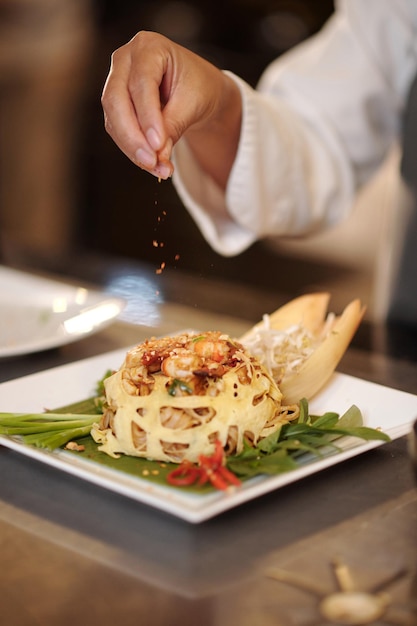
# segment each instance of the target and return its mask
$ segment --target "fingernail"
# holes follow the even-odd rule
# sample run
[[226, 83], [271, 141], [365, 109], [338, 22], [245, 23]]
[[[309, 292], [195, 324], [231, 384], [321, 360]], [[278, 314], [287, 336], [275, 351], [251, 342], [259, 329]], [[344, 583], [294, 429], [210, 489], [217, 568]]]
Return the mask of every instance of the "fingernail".
[[158, 151], [161, 147], [161, 140], [159, 135], [155, 129], [151, 127], [146, 133], [146, 136], [147, 140], [152, 148], [156, 151]]
[[138, 165], [142, 165], [148, 168], [153, 168], [157, 162], [156, 155], [151, 153], [147, 151], [140, 147], [135, 154], [135, 160]]
[[173, 169], [171, 165], [167, 163], [161, 163], [155, 168], [153, 173], [157, 176], [165, 180], [171, 177]]

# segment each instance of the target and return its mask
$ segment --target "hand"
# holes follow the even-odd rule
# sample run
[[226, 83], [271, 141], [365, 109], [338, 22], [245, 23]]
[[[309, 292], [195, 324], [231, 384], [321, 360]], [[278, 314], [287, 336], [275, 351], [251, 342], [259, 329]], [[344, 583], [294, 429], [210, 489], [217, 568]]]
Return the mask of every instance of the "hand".
[[240, 93], [234, 82], [225, 74], [204, 59], [161, 35], [142, 30], [129, 42], [114, 52], [110, 70], [103, 92], [102, 100], [106, 129], [117, 145], [134, 163], [158, 177], [165, 179], [172, 175], [173, 169], [171, 154], [173, 145], [184, 135], [202, 166], [221, 184], [225, 184], [236, 152], [240, 129], [241, 110]]

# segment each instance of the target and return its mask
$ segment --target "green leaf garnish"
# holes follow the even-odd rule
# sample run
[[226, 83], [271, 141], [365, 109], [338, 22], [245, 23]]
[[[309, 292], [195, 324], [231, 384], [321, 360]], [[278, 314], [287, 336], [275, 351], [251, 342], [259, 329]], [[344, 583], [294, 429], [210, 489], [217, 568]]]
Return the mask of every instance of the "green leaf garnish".
[[98, 415], [70, 413], [47, 412], [39, 414], [22, 414], [0, 413], [0, 434], [4, 435], [21, 437], [24, 443], [38, 447], [50, 449], [54, 449], [60, 447], [73, 440], [89, 434], [93, 424], [98, 421]]
[[255, 448], [245, 444], [243, 452], [227, 459], [227, 467], [239, 476], [247, 478], [262, 474], [278, 474], [299, 467], [301, 459], [307, 453], [317, 457], [324, 456], [330, 450], [334, 452], [340, 451], [334, 442], [345, 436], [359, 438], [366, 441], [376, 440], [389, 441], [389, 436], [379, 430], [363, 426], [363, 419], [360, 410], [354, 405], [340, 417], [337, 413], [327, 412], [320, 416], [309, 415], [307, 399], [302, 399], [300, 403], [300, 414], [298, 419], [282, 426], [281, 428], [259, 442]]
[[174, 396], [175, 396], [178, 389], [185, 393], [190, 394], [192, 394], [193, 390], [192, 389], [187, 383], [179, 379], [174, 379], [170, 385], [168, 389], [168, 391], [169, 395]]

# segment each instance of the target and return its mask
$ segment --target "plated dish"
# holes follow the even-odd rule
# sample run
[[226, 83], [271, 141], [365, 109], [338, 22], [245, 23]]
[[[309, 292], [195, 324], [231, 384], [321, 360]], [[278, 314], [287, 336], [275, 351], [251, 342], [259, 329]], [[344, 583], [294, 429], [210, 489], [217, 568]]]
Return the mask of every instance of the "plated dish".
[[[377, 442], [363, 442], [356, 440], [346, 440], [342, 453], [334, 453], [322, 458], [306, 459], [306, 464], [297, 469], [284, 474], [268, 477], [261, 476], [247, 481], [239, 488], [230, 492], [195, 493], [150, 483], [144, 479], [102, 466], [77, 454], [62, 450], [49, 452], [25, 445], [6, 437], [0, 437], [0, 443], [22, 454], [100, 486], [161, 510], [192, 523], [200, 523], [236, 506], [365, 452], [381, 444]], [[125, 356], [127, 350], [119, 350], [1, 384], [2, 411], [19, 412], [42, 412], [45, 407], [53, 408], [79, 401], [92, 395], [97, 382], [108, 369], [117, 369]], [[408, 433], [417, 414], [417, 396], [385, 387], [336, 372], [323, 390], [310, 401], [310, 410], [320, 413], [330, 410], [342, 413], [354, 404], [360, 407], [367, 426], [383, 429], [393, 440]]]
[[0, 358], [32, 353], [60, 346], [75, 341], [100, 330], [113, 321], [124, 308], [124, 301], [120, 298], [110, 297], [102, 292], [74, 286], [30, 274], [6, 267], [0, 265]]

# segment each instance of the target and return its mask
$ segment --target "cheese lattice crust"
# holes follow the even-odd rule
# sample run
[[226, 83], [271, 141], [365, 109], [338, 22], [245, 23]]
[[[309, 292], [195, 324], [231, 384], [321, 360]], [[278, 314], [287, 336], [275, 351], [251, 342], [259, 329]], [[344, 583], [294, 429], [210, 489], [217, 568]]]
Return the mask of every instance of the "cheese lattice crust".
[[238, 454], [243, 448], [244, 440], [254, 445], [292, 417], [281, 406], [282, 395], [277, 385], [264, 367], [237, 342], [223, 333], [212, 331], [198, 335], [186, 333], [179, 336], [148, 340], [129, 351], [121, 368], [104, 382], [107, 406], [100, 423], [94, 426], [91, 434], [102, 451], [114, 456], [121, 454], [148, 458], [154, 460], [179, 462], [186, 459], [195, 464], [201, 454], [212, 454], [215, 440], [220, 441], [227, 454]]

